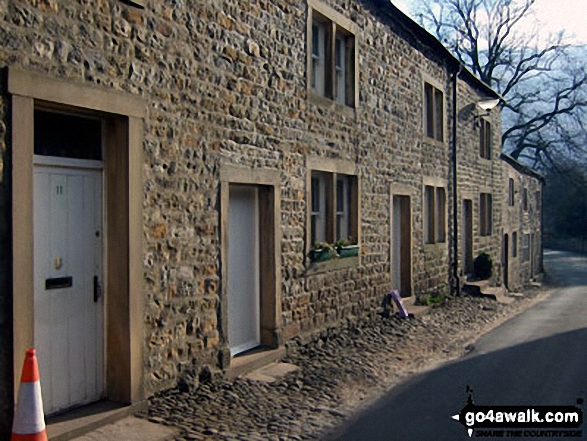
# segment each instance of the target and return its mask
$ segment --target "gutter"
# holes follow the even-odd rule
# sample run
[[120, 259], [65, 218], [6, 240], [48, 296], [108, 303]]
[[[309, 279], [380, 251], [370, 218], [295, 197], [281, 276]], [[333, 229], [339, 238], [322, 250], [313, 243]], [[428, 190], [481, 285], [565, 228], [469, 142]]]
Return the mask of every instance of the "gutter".
[[453, 92], [452, 107], [452, 152], [451, 157], [452, 173], [453, 205], [453, 259], [452, 263], [453, 275], [453, 292], [460, 296], [461, 287], [458, 272], [458, 205], [457, 180], [457, 120], [458, 116], [457, 107], [457, 96], [458, 78], [463, 68], [463, 66], [459, 64], [459, 68], [453, 72], [452, 79]]

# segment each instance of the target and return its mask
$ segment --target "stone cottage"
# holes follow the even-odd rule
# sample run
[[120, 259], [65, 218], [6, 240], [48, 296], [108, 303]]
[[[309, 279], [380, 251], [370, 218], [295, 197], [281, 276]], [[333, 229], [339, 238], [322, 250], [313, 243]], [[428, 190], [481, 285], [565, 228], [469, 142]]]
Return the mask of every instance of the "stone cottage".
[[501, 159], [504, 163], [504, 180], [506, 190], [503, 209], [504, 227], [502, 245], [503, 284], [510, 290], [520, 289], [530, 281], [541, 279], [543, 271], [542, 223], [543, 219], [542, 207], [544, 178], [539, 174], [515, 160], [508, 155], [502, 154]]
[[[500, 158], [500, 110], [481, 111], [477, 103], [500, 99], [498, 95], [461, 66], [438, 41], [385, 0], [127, 1], [12, 0], [0, 3], [0, 331], [0, 434], [8, 433], [25, 348], [38, 348], [45, 410], [48, 415], [101, 399], [131, 404], [176, 384], [181, 375], [206, 367], [228, 370], [239, 355], [253, 348], [281, 348], [288, 339], [360, 315], [376, 313], [391, 288], [414, 300], [455, 291], [462, 284], [472, 255], [488, 249], [499, 267], [504, 223], [504, 179], [514, 172]], [[333, 251], [340, 240], [351, 246]], [[521, 244], [525, 229], [516, 230]]]

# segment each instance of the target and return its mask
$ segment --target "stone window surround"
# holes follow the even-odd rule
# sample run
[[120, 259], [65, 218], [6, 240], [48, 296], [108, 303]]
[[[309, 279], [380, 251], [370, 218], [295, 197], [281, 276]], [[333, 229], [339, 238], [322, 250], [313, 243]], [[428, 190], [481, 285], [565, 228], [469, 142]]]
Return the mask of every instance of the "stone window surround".
[[[105, 294], [108, 300], [105, 310], [106, 394], [108, 399], [127, 404], [137, 402], [144, 398], [143, 384], [144, 314], [142, 255], [142, 203], [143, 199], [142, 178], [142, 164], [143, 121], [147, 107], [144, 100], [135, 96], [79, 83], [61, 80], [13, 67], [8, 67], [8, 91], [12, 98], [12, 181], [20, 183], [12, 189], [13, 262], [19, 262], [13, 266], [13, 344], [14, 386], [19, 384], [19, 374], [25, 350], [34, 345], [33, 224], [34, 107], [51, 108], [95, 115], [105, 120], [104, 194], [105, 239]], [[116, 247], [107, 245], [116, 243]]]
[[[307, 257], [312, 247], [311, 240], [311, 187], [312, 171], [318, 171], [355, 176], [357, 181], [356, 188], [356, 203], [357, 209], [355, 214], [351, 208], [351, 231], [356, 230], [357, 242], [360, 248], [361, 242], [361, 181], [358, 175], [358, 169], [356, 163], [349, 161], [338, 159], [330, 159], [314, 156], [306, 156], [306, 163], [307, 172], [306, 181], [306, 226], [306, 241], [305, 254]], [[343, 259], [336, 259], [324, 262], [313, 263], [308, 272], [310, 274], [341, 268], [360, 265], [361, 252], [358, 257], [347, 257]]]
[[[355, 110], [359, 105], [359, 27], [353, 22], [332, 8], [317, 0], [307, 0], [308, 9], [307, 18], [307, 28], [306, 32], [307, 40], [307, 58], [306, 79], [308, 100], [322, 106], [331, 106], [341, 109]], [[313, 10], [347, 32], [354, 36], [354, 60], [350, 62], [354, 63], [354, 97], [351, 98], [352, 105], [344, 105], [337, 102], [333, 99], [317, 94], [312, 91], [311, 73], [312, 73], [312, 51], [310, 50], [312, 42]]]
[[[431, 247], [444, 246], [448, 243], [446, 233], [448, 229], [447, 202], [448, 204], [447, 192], [446, 190], [448, 186], [446, 179], [434, 177], [423, 177], [422, 188], [422, 229], [424, 245], [426, 247]], [[434, 187], [434, 198], [436, 202], [437, 189], [442, 188], [445, 194], [444, 215], [444, 240], [440, 241], [437, 240], [436, 231], [437, 220], [436, 217], [438, 209], [435, 201], [434, 206], [434, 221], [435, 225], [434, 232], [434, 242], [428, 242], [425, 232], [426, 232], [426, 220], [424, 215], [425, 209], [425, 197], [426, 187]]]
[[228, 303], [227, 297], [228, 273], [227, 261], [228, 250], [229, 189], [231, 185], [238, 184], [259, 187], [260, 219], [260, 228], [264, 233], [260, 235], [261, 249], [268, 251], [260, 255], [261, 279], [261, 313], [260, 317], [261, 331], [261, 345], [274, 348], [282, 344], [281, 325], [281, 247], [282, 238], [281, 217], [281, 180], [279, 170], [259, 169], [222, 163], [220, 170], [221, 271], [220, 330], [221, 340], [226, 344], [222, 351], [224, 360], [231, 360], [228, 344]]
[[[424, 140], [428, 143], [443, 145], [447, 144], [447, 136], [448, 124], [446, 107], [447, 109], [447, 100], [446, 89], [440, 81], [425, 72], [421, 71], [422, 115], [422, 135]], [[442, 140], [432, 138], [427, 135], [427, 121], [426, 96], [426, 84], [430, 85], [441, 92], [443, 97], [443, 119], [442, 124], [443, 136]]]

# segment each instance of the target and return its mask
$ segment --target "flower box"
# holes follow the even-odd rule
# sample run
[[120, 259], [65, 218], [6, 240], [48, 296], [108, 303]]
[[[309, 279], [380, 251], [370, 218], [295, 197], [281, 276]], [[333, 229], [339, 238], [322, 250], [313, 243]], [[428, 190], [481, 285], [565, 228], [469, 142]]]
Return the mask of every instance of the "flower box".
[[357, 245], [348, 245], [346, 246], [340, 246], [336, 249], [338, 253], [341, 258], [358, 256], [359, 250], [359, 246]]
[[322, 262], [330, 260], [335, 256], [334, 250], [326, 248], [323, 249], [315, 250], [311, 250], [309, 254], [310, 260], [313, 262]]

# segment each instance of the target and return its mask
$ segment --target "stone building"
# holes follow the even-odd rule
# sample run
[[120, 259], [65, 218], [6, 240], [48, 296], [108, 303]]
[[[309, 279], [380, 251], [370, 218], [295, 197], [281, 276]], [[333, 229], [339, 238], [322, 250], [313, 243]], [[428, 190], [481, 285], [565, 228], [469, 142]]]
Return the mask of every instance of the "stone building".
[[501, 158], [504, 163], [504, 181], [507, 191], [504, 198], [502, 252], [503, 280], [505, 286], [510, 290], [515, 290], [527, 285], [529, 281], [535, 280], [542, 275], [543, 269], [542, 220], [543, 222], [542, 205], [544, 177], [506, 155], [502, 153]]
[[[176, 384], [182, 375], [205, 367], [228, 370], [235, 356], [253, 347], [281, 348], [288, 339], [360, 315], [377, 313], [392, 287], [414, 300], [447, 293], [461, 285], [470, 255], [488, 249], [499, 267], [505, 216], [504, 180], [513, 170], [499, 158], [500, 110], [481, 112], [477, 103], [500, 97], [461, 66], [438, 41], [385, 0], [130, 1], [11, 0], [0, 3], [0, 325], [0, 434], [8, 433], [24, 349], [35, 345], [39, 354], [45, 410], [49, 414], [103, 398], [130, 404]], [[343, 238], [358, 246], [339, 251], [340, 257], [322, 261], [330, 251], [311, 253], [315, 242], [336, 243]]]

